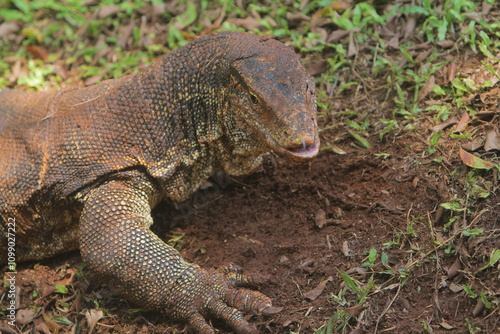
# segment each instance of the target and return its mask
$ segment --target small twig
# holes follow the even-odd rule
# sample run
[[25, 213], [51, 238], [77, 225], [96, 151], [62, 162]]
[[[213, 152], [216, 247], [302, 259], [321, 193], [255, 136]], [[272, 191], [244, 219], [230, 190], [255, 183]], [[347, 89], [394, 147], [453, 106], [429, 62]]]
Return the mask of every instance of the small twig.
[[396, 293], [390, 302], [387, 306], [382, 312], [378, 318], [376, 324], [374, 331], [374, 333], [377, 333], [378, 325], [382, 318], [388, 311], [392, 305], [399, 294], [401, 289], [402, 284], [399, 284], [398, 289]]

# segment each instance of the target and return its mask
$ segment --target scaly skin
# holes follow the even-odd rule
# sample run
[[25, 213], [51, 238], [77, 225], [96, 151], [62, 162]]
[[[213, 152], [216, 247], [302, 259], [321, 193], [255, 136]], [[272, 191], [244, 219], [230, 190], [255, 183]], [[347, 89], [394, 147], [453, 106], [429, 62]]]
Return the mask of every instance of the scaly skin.
[[292, 50], [277, 41], [239, 32], [225, 32], [201, 38], [161, 58], [141, 73], [81, 89], [67, 89], [57, 92], [28, 93], [15, 90], [0, 90], [0, 263], [7, 263], [7, 222], [16, 219], [16, 261], [37, 260], [79, 248], [85, 262], [104, 279], [118, 287], [124, 296], [142, 306], [162, 312], [176, 319], [186, 321], [199, 333], [214, 333], [214, 329], [206, 323], [206, 317], [222, 318], [238, 333], [258, 333], [257, 329], [242, 318], [242, 312], [259, 312], [272, 309], [270, 299], [258, 292], [240, 288], [250, 279], [233, 271], [204, 269], [184, 261], [176, 250], [167, 245], [151, 232], [151, 210], [165, 196], [175, 202], [185, 201], [213, 174], [222, 170], [232, 175], [248, 174], [260, 165], [262, 155], [272, 150], [293, 161], [308, 161], [317, 154], [319, 146], [314, 85]]

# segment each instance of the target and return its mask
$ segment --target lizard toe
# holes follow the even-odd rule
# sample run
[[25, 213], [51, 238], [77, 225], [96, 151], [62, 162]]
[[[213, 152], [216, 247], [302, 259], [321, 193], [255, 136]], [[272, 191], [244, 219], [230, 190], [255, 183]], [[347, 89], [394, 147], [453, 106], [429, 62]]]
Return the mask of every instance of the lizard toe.
[[272, 303], [270, 298], [259, 292], [245, 289], [236, 289], [228, 289], [224, 292], [223, 299], [228, 305], [244, 312], [255, 313], [260, 313], [264, 310], [272, 306]]
[[188, 323], [196, 333], [201, 334], [215, 334], [215, 331], [212, 326], [210, 326], [202, 315], [198, 313], [193, 313], [187, 320]]
[[212, 316], [223, 320], [239, 334], [255, 334], [259, 333], [256, 327], [245, 320], [242, 313], [236, 309], [228, 306], [222, 301], [218, 301], [209, 306], [209, 311]]

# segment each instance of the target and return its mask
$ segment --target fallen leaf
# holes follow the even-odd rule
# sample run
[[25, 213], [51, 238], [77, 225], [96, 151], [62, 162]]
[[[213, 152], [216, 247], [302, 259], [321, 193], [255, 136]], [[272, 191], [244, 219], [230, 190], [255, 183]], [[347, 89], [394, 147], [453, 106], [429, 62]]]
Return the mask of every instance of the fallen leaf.
[[131, 20], [129, 24], [125, 27], [120, 27], [119, 34], [118, 43], [122, 49], [125, 49], [127, 45], [128, 40], [132, 33], [133, 29], [135, 26], [135, 20]]
[[452, 292], [457, 293], [461, 292], [462, 290], [463, 292], [463, 288], [462, 285], [459, 285], [453, 282], [451, 282], [449, 286], [449, 288]]
[[450, 279], [451, 279], [458, 275], [459, 271], [461, 268], [461, 264], [459, 259], [458, 256], [452, 265], [451, 265], [447, 271], [447, 278]]
[[345, 310], [350, 316], [355, 318], [356, 317], [364, 310], [368, 307], [365, 304], [367, 303], [363, 302], [347, 308]]
[[16, 313], [16, 321], [22, 325], [26, 325], [32, 322], [36, 313], [36, 310], [31, 308], [28, 308], [24, 309], [19, 309]]
[[460, 120], [455, 129], [454, 132], [461, 132], [465, 130], [468, 125], [470, 118], [467, 112], [465, 111], [464, 111], [461, 116]]
[[18, 32], [20, 28], [16, 23], [12, 22], [5, 22], [1, 24], [0, 25], [0, 38], [5, 37], [9, 34], [12, 33]]
[[456, 62], [452, 62], [448, 67], [448, 74], [447, 78], [448, 82], [450, 82], [454, 80], [456, 75], [457, 70], [457, 66]]
[[326, 68], [328, 64], [327, 60], [323, 59], [321, 60], [310, 62], [307, 64], [306, 65], [306, 69], [309, 75], [313, 76], [316, 75], [323, 73], [323, 72]]
[[62, 279], [54, 281], [54, 285], [61, 285], [66, 286], [71, 284], [73, 280], [76, 270], [74, 269], [68, 269], [67, 272]]
[[481, 298], [477, 298], [477, 302], [472, 312], [474, 317], [475, 317], [479, 316], [485, 307], [485, 305]]
[[121, 11], [120, 7], [117, 5], [102, 5], [99, 9], [97, 15], [100, 20], [101, 18], [101, 20], [118, 13]]
[[399, 49], [399, 35], [396, 35], [390, 39], [387, 44], [390, 47], [396, 50]]
[[447, 120], [433, 127], [432, 130], [433, 132], [437, 132], [445, 129], [455, 124], [459, 123], [459, 121], [457, 117], [454, 116], [447, 119]]
[[472, 152], [477, 150], [483, 146], [483, 141], [479, 139], [476, 139], [463, 145], [462, 146], [463, 149], [467, 151]]
[[440, 41], [436, 42], [437, 45], [443, 48], [449, 48], [453, 47], [454, 43], [453, 41], [449, 40], [442, 40], [444, 41]]
[[327, 222], [326, 216], [326, 212], [322, 209], [319, 209], [316, 214], [315, 217], [315, 223], [317, 227], [321, 229], [322, 228], [326, 226]]
[[45, 313], [42, 313], [42, 317], [44, 321], [44, 323], [48, 328], [51, 332], [55, 332], [57, 333], [59, 332], [61, 328], [50, 316]]
[[304, 294], [304, 297], [309, 300], [312, 301], [313, 301], [319, 297], [323, 292], [326, 286], [326, 284], [334, 280], [333, 279], [331, 276], [326, 279], [320, 282], [315, 288]]
[[348, 53], [349, 58], [350, 57], [354, 57], [358, 52], [356, 45], [354, 41], [354, 33], [351, 31], [349, 35]]
[[35, 57], [42, 59], [44, 61], [46, 61], [48, 57], [48, 54], [46, 50], [42, 47], [33, 45], [30, 45], [26, 47], [26, 50]]
[[407, 17], [407, 21], [404, 28], [404, 39], [408, 38], [414, 31], [417, 21], [416, 15], [408, 15]]
[[292, 13], [288, 12], [286, 14], [286, 18], [290, 27], [297, 27], [301, 22], [306, 21], [310, 21], [311, 19], [310, 17], [300, 12], [296, 13]]
[[347, 257], [351, 255], [351, 250], [350, 250], [348, 241], [347, 240], [342, 243], [342, 251], [343, 255]]
[[86, 318], [89, 326], [89, 333], [92, 333], [93, 330], [98, 321], [103, 317], [103, 311], [100, 309], [90, 309], [92, 310], [86, 312], [85, 315]]
[[498, 150], [500, 150], [500, 133], [498, 127], [490, 124], [486, 124], [485, 127], [486, 137], [484, 145], [484, 149], [487, 151]]
[[478, 120], [488, 121], [495, 116], [498, 112], [494, 111], [481, 111], [474, 115], [473, 120]]
[[262, 27], [262, 23], [256, 19], [250, 16], [247, 17], [243, 19], [239, 18], [231, 18], [227, 19], [227, 22], [233, 24], [238, 27], [242, 27], [246, 29], [247, 30], [253, 30]]
[[349, 35], [350, 31], [348, 30], [335, 30], [337, 31], [333, 31], [328, 37], [326, 41], [328, 43], [336, 43], [342, 39], [343, 38]]
[[454, 329], [454, 327], [445, 322], [440, 322], [439, 325], [445, 329], [449, 330]]
[[433, 50], [434, 49], [429, 48], [429, 49], [422, 52], [418, 54], [418, 55], [415, 59], [416, 62], [422, 63], [426, 60]]
[[478, 169], [490, 169], [494, 167], [496, 165], [491, 162], [487, 161], [486, 161], [472, 154], [465, 151], [464, 149], [460, 148], [460, 157], [464, 164], [470, 167]]
[[424, 85], [420, 90], [419, 92], [417, 101], [419, 102], [426, 98], [433, 90], [435, 85], [435, 78], [432, 74]]

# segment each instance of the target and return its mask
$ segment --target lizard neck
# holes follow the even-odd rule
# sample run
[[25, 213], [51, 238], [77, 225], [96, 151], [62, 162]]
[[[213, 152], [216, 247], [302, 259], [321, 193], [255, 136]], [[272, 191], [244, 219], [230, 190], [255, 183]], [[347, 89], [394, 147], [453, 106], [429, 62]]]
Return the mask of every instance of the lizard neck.
[[[250, 51], [244, 52], [237, 48], [238, 44], [231, 33], [202, 38], [161, 58], [143, 72], [130, 78], [124, 91], [131, 90], [139, 94], [134, 94], [139, 102], [144, 105], [137, 108], [143, 115], [137, 116], [151, 118], [146, 123], [150, 128], [150, 136], [154, 143], [154, 149], [146, 147], [140, 150], [147, 169], [153, 177], [164, 180], [163, 184], [169, 184], [167, 192], [171, 198], [177, 201], [183, 200], [198, 188], [212, 174], [222, 169], [231, 174], [243, 174], [251, 172], [260, 162], [258, 155], [252, 154], [251, 149], [243, 152], [240, 141], [246, 125], [235, 123], [230, 105], [229, 96], [234, 83], [231, 78], [230, 69], [234, 60], [246, 57]], [[172, 179], [181, 180], [175, 185]], [[247, 162], [252, 162], [248, 166], [242, 167]], [[240, 132], [236, 135], [235, 128]]]

